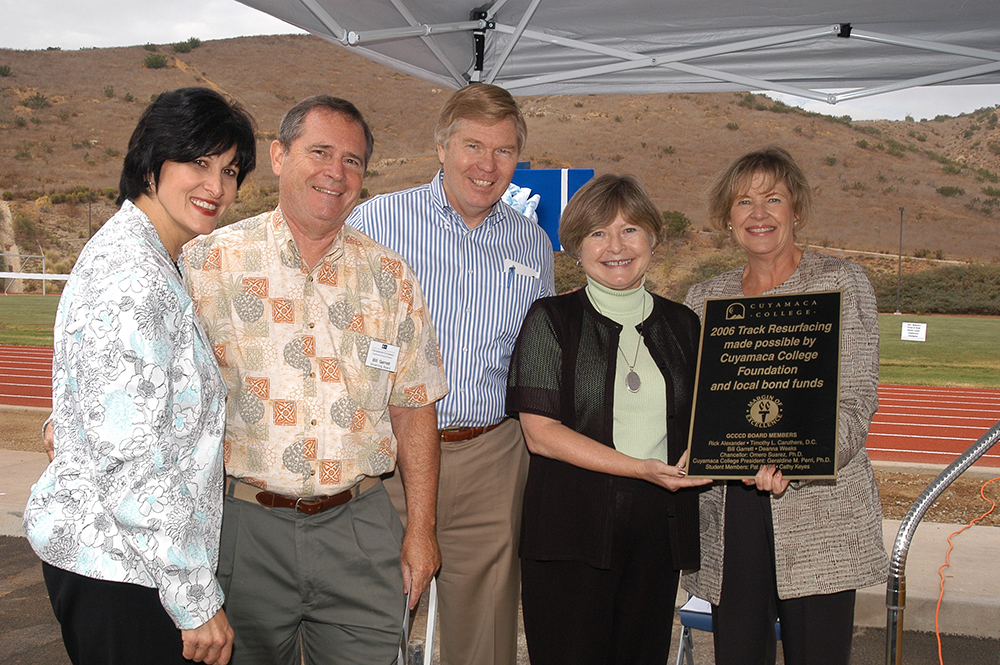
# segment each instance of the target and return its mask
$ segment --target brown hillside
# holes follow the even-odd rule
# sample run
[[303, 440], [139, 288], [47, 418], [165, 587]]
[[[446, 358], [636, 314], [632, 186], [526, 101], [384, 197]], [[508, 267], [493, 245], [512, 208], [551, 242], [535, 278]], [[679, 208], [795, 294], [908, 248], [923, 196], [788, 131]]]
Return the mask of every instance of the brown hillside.
[[[783, 107], [762, 96], [720, 93], [588, 96], [536, 96], [519, 98], [529, 121], [529, 140], [523, 157], [537, 166], [591, 167], [601, 172], [633, 172], [644, 182], [661, 208], [684, 211], [697, 229], [706, 227], [700, 196], [710, 175], [740, 153], [773, 142], [789, 148], [806, 170], [816, 190], [817, 216], [801, 234], [803, 241], [822, 245], [894, 253], [899, 243], [899, 207], [905, 207], [904, 253], [927, 252], [947, 258], [1000, 262], [1000, 183], [1000, 131], [993, 108], [962, 117], [920, 122], [850, 122]], [[142, 47], [68, 51], [0, 51], [0, 66], [8, 65], [11, 75], [0, 78], [0, 190], [11, 202], [14, 215], [35, 219], [43, 231], [33, 238], [18, 238], [21, 244], [57, 247], [63, 253], [75, 253], [86, 237], [87, 205], [51, 206], [26, 194], [66, 192], [79, 185], [95, 188], [115, 187], [128, 136], [145, 103], [159, 91], [187, 85], [210, 85], [241, 101], [258, 119], [262, 152], [273, 137], [280, 115], [295, 101], [317, 92], [329, 92], [353, 100], [367, 116], [376, 136], [376, 153], [365, 185], [375, 194], [427, 181], [437, 168], [431, 133], [435, 114], [449, 91], [393, 71], [311, 36], [266, 36], [210, 41], [183, 55], [161, 46], [171, 65], [163, 69], [146, 69], [142, 61], [151, 53]], [[276, 184], [265, 159], [248, 181], [248, 193]], [[107, 201], [95, 209], [95, 221], [106, 219], [114, 209]], [[960, 188], [965, 193], [947, 197], [935, 191], [942, 187]], [[32, 100], [49, 105], [31, 109]]]

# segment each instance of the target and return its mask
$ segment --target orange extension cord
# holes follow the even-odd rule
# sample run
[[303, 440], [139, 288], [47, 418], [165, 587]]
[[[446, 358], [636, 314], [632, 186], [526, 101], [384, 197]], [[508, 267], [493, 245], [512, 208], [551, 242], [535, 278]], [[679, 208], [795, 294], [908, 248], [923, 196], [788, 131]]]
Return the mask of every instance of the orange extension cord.
[[950, 565], [950, 555], [953, 548], [952, 537], [957, 535], [968, 529], [992, 513], [996, 507], [996, 503], [985, 496], [985, 489], [987, 485], [996, 481], [1000, 481], [1000, 477], [989, 480], [983, 484], [980, 491], [980, 494], [983, 500], [991, 504], [991, 508], [985, 513], [972, 521], [961, 529], [949, 535], [947, 540], [949, 547], [946, 554], [945, 563], [939, 568], [940, 586], [940, 591], [935, 613], [935, 633], [937, 640], [939, 664], [943, 665], [943, 661], [941, 640], [939, 629], [939, 614], [944, 592], [945, 579], [944, 574], [944, 569]]

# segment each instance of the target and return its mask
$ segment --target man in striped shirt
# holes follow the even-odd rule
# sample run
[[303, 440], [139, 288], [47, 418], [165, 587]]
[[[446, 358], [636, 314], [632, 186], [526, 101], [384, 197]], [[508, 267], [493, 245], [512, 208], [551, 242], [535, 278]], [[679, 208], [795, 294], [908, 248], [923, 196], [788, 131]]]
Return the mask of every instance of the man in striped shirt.
[[511, 353], [525, 313], [536, 298], [554, 295], [552, 247], [543, 229], [499, 200], [509, 185], [526, 137], [526, 124], [512, 96], [500, 87], [474, 83], [454, 94], [443, 106], [434, 134], [442, 168], [428, 185], [377, 197], [356, 208], [347, 222], [406, 257], [423, 285], [437, 334], [451, 391], [438, 405], [441, 455], [437, 534], [443, 560], [438, 580], [441, 625], [441, 660], [444, 665], [514, 665], [516, 657], [517, 612], [520, 576], [517, 555], [522, 494], [529, 457], [517, 422], [505, 418], [506, 377]]

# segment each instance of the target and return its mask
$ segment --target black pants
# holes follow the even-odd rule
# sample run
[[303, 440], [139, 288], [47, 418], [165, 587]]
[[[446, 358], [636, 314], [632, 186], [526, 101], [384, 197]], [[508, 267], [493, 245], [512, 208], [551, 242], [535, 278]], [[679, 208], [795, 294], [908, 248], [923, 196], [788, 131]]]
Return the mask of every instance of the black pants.
[[532, 665], [663, 665], [668, 661], [678, 574], [672, 567], [667, 519], [666, 490], [640, 480], [616, 478], [615, 512], [611, 569], [598, 569], [577, 561], [543, 561], [522, 559], [522, 607], [528, 651]]
[[725, 544], [722, 591], [719, 605], [712, 607], [716, 665], [774, 665], [776, 656], [775, 620], [780, 617], [785, 665], [848, 665], [850, 659], [856, 591], [852, 590], [826, 595], [817, 595], [785, 600], [778, 599], [775, 575], [774, 542], [769, 495], [739, 482], [730, 482], [727, 488], [725, 523]]
[[67, 652], [74, 665], [174, 665], [191, 663], [182, 656], [183, 647], [180, 632], [162, 606], [156, 589], [125, 583], [93, 579], [51, 566], [43, 562], [42, 570], [55, 615], [59, 622]]

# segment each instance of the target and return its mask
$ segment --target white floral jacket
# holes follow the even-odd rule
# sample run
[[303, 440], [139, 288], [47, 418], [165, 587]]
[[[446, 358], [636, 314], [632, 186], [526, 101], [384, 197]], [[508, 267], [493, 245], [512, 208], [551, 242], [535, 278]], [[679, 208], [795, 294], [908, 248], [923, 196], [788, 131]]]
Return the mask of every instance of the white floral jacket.
[[147, 216], [128, 200], [83, 249], [60, 300], [55, 325], [53, 379], [55, 458], [33, 488], [24, 515], [24, 530], [37, 555], [50, 565], [93, 578], [157, 588], [162, 604], [179, 629], [194, 629], [212, 618], [221, 607], [224, 595], [215, 578], [221, 518], [226, 387], [180, 275]]

